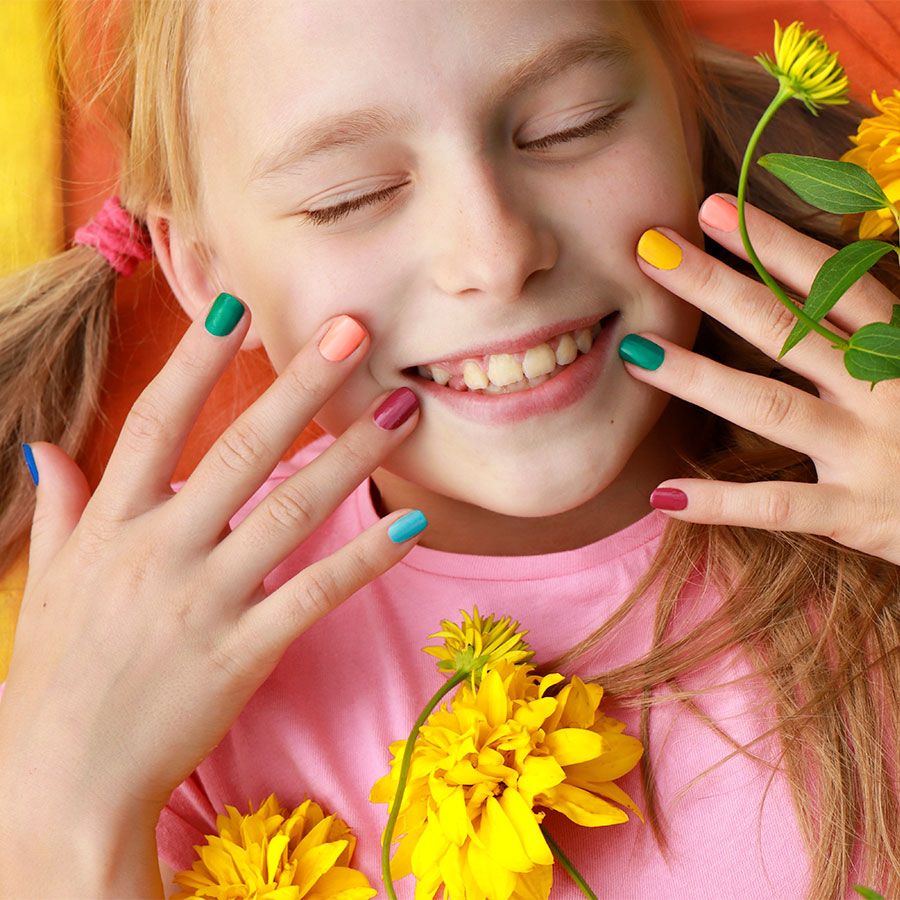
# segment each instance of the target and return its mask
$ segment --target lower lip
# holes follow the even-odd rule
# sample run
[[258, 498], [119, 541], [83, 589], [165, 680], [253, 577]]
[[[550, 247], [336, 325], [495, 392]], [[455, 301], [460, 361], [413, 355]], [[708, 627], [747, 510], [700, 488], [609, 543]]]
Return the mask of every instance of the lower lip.
[[416, 392], [444, 404], [462, 417], [479, 422], [498, 424], [516, 423], [560, 410], [577, 402], [595, 385], [607, 359], [608, 351], [619, 316], [615, 314], [608, 318], [588, 353], [582, 354], [558, 374], [536, 387], [505, 394], [489, 395], [471, 391], [457, 391], [424, 378], [416, 378], [414, 386]]

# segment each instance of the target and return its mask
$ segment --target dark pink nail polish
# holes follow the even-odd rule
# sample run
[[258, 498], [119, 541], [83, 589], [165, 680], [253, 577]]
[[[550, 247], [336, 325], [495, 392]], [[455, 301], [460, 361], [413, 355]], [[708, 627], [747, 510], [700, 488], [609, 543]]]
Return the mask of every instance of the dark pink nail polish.
[[663, 510], [682, 510], [686, 508], [688, 501], [686, 493], [680, 489], [670, 488], [657, 488], [652, 493], [650, 499], [650, 504], [653, 508]]
[[405, 422], [419, 406], [418, 400], [413, 391], [406, 387], [402, 387], [393, 392], [378, 408], [373, 415], [374, 423], [383, 430], [394, 430]]

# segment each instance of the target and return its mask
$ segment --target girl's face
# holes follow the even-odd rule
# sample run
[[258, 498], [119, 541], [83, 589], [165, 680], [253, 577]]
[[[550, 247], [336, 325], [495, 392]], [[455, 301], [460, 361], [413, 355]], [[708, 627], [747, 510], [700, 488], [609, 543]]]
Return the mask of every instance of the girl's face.
[[[690, 345], [699, 320], [697, 312], [644, 276], [634, 261], [641, 231], [662, 223], [700, 242], [695, 213], [700, 199], [698, 143], [663, 57], [632, 7], [606, 2], [398, 2], [394, 0], [267, 0], [267, 4], [216, 4], [203, 24], [192, 88], [206, 223], [217, 282], [246, 301], [275, 369], [281, 369], [324, 319], [344, 312], [358, 318], [373, 336], [370, 354], [316, 420], [337, 435], [381, 392], [408, 384], [420, 398], [423, 414], [416, 430], [375, 477], [388, 505], [455, 503], [517, 517], [549, 516], [628, 491], [635, 478], [662, 479], [671, 457], [655, 429], [667, 397], [629, 378], [616, 353], [618, 342], [628, 332], [649, 331]], [[490, 378], [504, 386], [499, 393], [471, 390]], [[645, 492], [631, 519], [648, 510]]]

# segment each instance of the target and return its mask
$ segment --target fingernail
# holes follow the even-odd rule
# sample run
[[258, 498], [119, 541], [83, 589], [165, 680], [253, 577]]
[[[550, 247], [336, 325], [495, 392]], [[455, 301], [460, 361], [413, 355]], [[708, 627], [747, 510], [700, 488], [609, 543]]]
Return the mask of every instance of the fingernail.
[[618, 350], [619, 356], [624, 360], [647, 370], [654, 371], [659, 368], [664, 360], [665, 352], [661, 346], [641, 336], [634, 334], [629, 334], [624, 337], [620, 343]]
[[422, 532], [427, 526], [427, 519], [421, 511], [415, 510], [405, 515], [391, 524], [388, 529], [388, 535], [391, 541], [395, 543], [402, 543], [414, 537]]
[[223, 292], [218, 295], [211, 308], [205, 320], [205, 328], [212, 335], [221, 337], [229, 334], [233, 331], [245, 312], [244, 304], [231, 294]]
[[394, 430], [404, 423], [419, 406], [418, 399], [412, 390], [406, 387], [401, 387], [393, 392], [377, 409], [373, 415], [374, 423], [383, 430]]
[[660, 232], [650, 228], [642, 234], [638, 244], [638, 254], [647, 262], [656, 268], [664, 270], [671, 270], [677, 267], [682, 261], [682, 251], [679, 245]]
[[682, 510], [686, 508], [688, 501], [686, 493], [680, 489], [672, 488], [657, 488], [651, 493], [650, 500], [650, 505], [655, 509], [675, 511], [676, 510]]
[[39, 476], [32, 449], [28, 443], [21, 444], [24, 455], [26, 464], [32, 479], [35, 486], [37, 486], [39, 482]]
[[367, 333], [363, 326], [350, 316], [342, 315], [333, 322], [319, 343], [318, 348], [322, 356], [327, 360], [336, 362], [346, 359], [361, 344]]
[[736, 207], [721, 196], [714, 194], [707, 198], [700, 209], [700, 218], [702, 222], [711, 227], [724, 232], [734, 232], [738, 227], [738, 212]]

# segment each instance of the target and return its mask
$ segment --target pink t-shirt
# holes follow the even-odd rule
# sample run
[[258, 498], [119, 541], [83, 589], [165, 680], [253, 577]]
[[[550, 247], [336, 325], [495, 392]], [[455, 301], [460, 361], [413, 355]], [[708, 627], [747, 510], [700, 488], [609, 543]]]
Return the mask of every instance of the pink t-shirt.
[[[653, 558], [666, 520], [661, 513], [652, 512], [619, 533], [573, 551], [529, 557], [479, 557], [415, 547], [403, 561], [298, 638], [217, 747], [186, 782], [176, 790], [161, 817], [157, 831], [160, 856], [177, 870], [188, 868], [204, 835], [215, 832], [215, 817], [228, 803], [244, 811], [275, 792], [282, 805], [293, 807], [308, 796], [345, 820], [359, 837], [355, 863], [379, 886], [380, 839], [387, 809], [366, 799], [374, 782], [388, 770], [390, 743], [406, 736], [415, 717], [442, 681], [432, 657], [420, 651], [443, 618], [459, 620], [459, 609], [512, 616], [525, 627], [537, 661], [550, 660], [596, 628], [620, 605]], [[627, 824], [598, 828], [581, 827], [552, 812], [546, 825], [600, 898], [705, 899], [802, 898], [808, 886], [808, 867], [785, 779], [766, 765], [738, 754], [693, 784], [694, 778], [734, 749], [677, 702], [655, 707], [650, 717], [652, 759], [669, 840], [667, 856], [661, 852], [649, 827], [633, 816]], [[377, 520], [366, 482], [265, 583], [270, 591], [308, 563], [333, 551]], [[724, 731], [743, 743], [766, 730], [759, 683], [747, 682], [708, 694], [700, 704]], [[584, 675], [636, 658], [649, 648], [654, 599], [644, 598], [591, 659], [582, 660], [574, 672]], [[698, 673], [689, 685], [717, 684], [749, 671], [744, 657], [736, 651]], [[235, 522], [270, 490], [328, 445], [325, 437], [281, 465]], [[718, 599], [691, 589], [684, 600], [684, 619], [704, 616]], [[575, 898], [583, 896], [558, 866], [551, 898]], [[636, 768], [619, 782], [641, 808], [645, 805]], [[605, 712], [627, 723], [627, 732], [638, 735], [636, 712], [607, 706]], [[756, 744], [753, 751], [768, 761], [778, 759], [772, 739]], [[413, 898], [413, 877], [397, 882], [398, 897]]]

